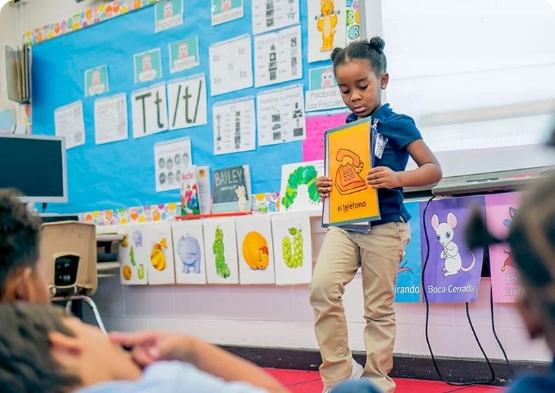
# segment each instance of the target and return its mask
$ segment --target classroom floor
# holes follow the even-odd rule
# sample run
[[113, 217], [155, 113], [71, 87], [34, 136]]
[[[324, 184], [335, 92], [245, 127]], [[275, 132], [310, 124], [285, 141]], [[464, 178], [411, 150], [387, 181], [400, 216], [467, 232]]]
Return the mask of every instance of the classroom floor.
[[[401, 379], [396, 379], [397, 386], [396, 393], [448, 393], [452, 392], [463, 393], [502, 393], [505, 389], [500, 387], [484, 386], [471, 386], [465, 387], [448, 385], [442, 382]], [[322, 384], [318, 372], [312, 371], [284, 370], [278, 369], [267, 369], [267, 371], [288, 388], [293, 393], [322, 393]]]

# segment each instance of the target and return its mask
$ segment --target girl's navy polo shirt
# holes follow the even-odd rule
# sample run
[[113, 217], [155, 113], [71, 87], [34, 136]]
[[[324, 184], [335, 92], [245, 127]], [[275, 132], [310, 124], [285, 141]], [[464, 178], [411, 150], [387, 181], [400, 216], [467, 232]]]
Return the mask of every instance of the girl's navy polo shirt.
[[[417, 140], [422, 139], [421, 133], [417, 128], [414, 121], [411, 117], [401, 114], [394, 113], [389, 104], [384, 104], [371, 115], [372, 121], [378, 118], [378, 123], [377, 127], [378, 133], [388, 138], [388, 140], [383, 153], [381, 159], [375, 158], [375, 167], [382, 166], [387, 167], [396, 172], [405, 171], [409, 158], [409, 154], [406, 148], [409, 144]], [[411, 217], [403, 203], [404, 199], [402, 188], [394, 188], [392, 189], [378, 189], [378, 194], [381, 219], [378, 221], [372, 221], [372, 226], [393, 222], [408, 222]], [[358, 120], [357, 116], [353, 113], [348, 116], [346, 122], [348, 123]]]

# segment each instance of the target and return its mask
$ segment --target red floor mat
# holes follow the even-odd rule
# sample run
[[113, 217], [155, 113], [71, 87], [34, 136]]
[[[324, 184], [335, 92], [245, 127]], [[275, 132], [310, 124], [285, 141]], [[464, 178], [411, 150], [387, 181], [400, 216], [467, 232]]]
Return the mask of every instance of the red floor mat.
[[[441, 382], [403, 379], [396, 379], [397, 386], [396, 393], [420, 393], [424, 392], [429, 393], [499, 393], [504, 392], [505, 388], [486, 386], [471, 386], [465, 387], [451, 386]], [[265, 370], [290, 389], [291, 393], [321, 393], [323, 387], [318, 372], [309, 371], [274, 369]]]

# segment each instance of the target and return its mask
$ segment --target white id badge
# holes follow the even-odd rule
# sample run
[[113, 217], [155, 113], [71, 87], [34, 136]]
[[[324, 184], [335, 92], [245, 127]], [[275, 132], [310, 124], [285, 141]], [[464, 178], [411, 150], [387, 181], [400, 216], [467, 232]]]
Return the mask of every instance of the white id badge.
[[380, 134], [377, 134], [377, 138], [375, 148], [375, 154], [376, 158], [381, 159], [386, 145], [388, 141], [388, 138]]

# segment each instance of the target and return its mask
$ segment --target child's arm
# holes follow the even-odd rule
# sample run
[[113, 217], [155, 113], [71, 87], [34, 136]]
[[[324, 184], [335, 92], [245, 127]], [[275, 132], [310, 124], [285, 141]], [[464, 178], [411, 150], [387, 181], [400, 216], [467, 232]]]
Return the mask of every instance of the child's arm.
[[442, 177], [442, 169], [436, 157], [422, 139], [419, 139], [409, 144], [406, 148], [410, 156], [414, 160], [418, 167], [417, 169], [399, 173], [399, 181], [402, 187], [419, 187], [431, 185], [434, 185], [440, 181]]
[[377, 167], [370, 170], [367, 176], [368, 184], [375, 188], [393, 188], [420, 187], [437, 184], [442, 177], [442, 171], [439, 163], [434, 155], [422, 139], [418, 139], [406, 146], [408, 152], [418, 166], [418, 168], [414, 170], [399, 172], [395, 172], [387, 167]]
[[135, 333], [114, 333], [110, 334], [111, 341], [115, 344], [132, 348], [132, 357], [139, 366], [146, 367], [154, 362], [162, 360], [176, 360], [192, 364], [198, 369], [226, 381], [235, 382], [245, 382], [264, 389], [271, 393], [285, 393], [289, 392], [279, 382], [259, 367], [224, 350], [190, 336], [163, 332], [139, 332]]

